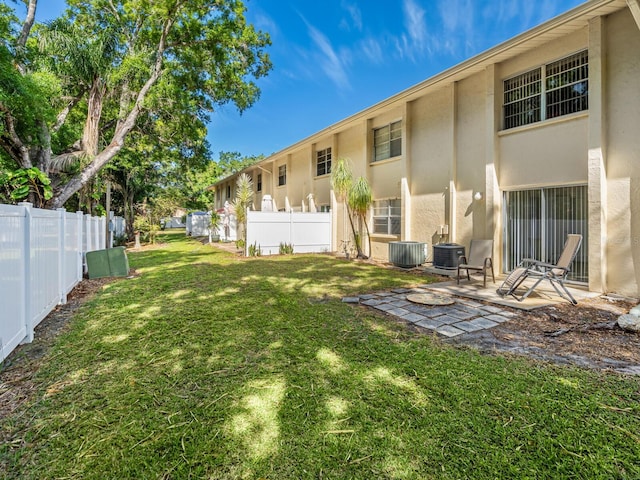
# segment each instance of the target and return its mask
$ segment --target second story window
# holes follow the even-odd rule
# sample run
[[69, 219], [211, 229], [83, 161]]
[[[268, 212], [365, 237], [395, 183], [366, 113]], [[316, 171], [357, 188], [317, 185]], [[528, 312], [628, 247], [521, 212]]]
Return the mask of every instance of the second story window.
[[278, 167], [278, 186], [282, 186], [286, 185], [286, 165], [282, 165]]
[[331, 148], [327, 148], [316, 152], [316, 175], [319, 176], [326, 175], [331, 173], [331, 165], [332, 157]]
[[383, 127], [375, 129], [373, 133], [374, 137], [374, 149], [373, 162], [378, 161], [402, 155], [402, 121], [397, 121]]
[[504, 129], [513, 128], [569, 114], [588, 110], [588, 51], [583, 51], [524, 73], [504, 81]]
[[258, 175], [257, 173], [256, 188], [257, 192], [261, 192], [262, 190], [262, 175], [260, 172]]

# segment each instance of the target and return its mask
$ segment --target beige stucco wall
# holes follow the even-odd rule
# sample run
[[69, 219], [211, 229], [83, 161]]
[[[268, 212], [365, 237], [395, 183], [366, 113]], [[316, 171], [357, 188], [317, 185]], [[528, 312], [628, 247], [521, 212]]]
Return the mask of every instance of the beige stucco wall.
[[454, 151], [453, 120], [454, 116], [453, 99], [453, 86], [447, 86], [429, 94], [411, 103], [411, 127], [408, 140], [411, 146], [411, 170], [409, 178], [409, 188], [411, 195], [411, 207], [412, 237], [406, 240], [427, 242], [430, 253], [433, 244], [441, 240], [438, 229], [439, 225], [449, 225], [449, 188], [453, 173], [452, 166]]
[[307, 196], [312, 192], [313, 184], [312, 161], [312, 153], [311, 144], [298, 150], [291, 154], [287, 174], [287, 194], [291, 208], [297, 211], [302, 211], [302, 202], [307, 203]]
[[455, 242], [468, 247], [472, 238], [483, 239], [485, 235], [486, 213], [483, 200], [474, 200], [474, 193], [479, 192], [484, 196], [486, 183], [485, 155], [486, 147], [486, 81], [484, 71], [458, 83], [457, 88], [457, 103], [455, 128], [456, 134], [456, 223]]
[[502, 189], [526, 188], [532, 186], [566, 185], [587, 182], [587, 149], [588, 119], [584, 114], [577, 117], [562, 117], [554, 121], [540, 123], [508, 131], [502, 131], [499, 140], [500, 164], [499, 183]]
[[626, 10], [609, 16], [606, 23], [605, 35], [608, 54], [606, 68], [606, 81], [608, 87], [605, 92], [606, 114], [608, 119], [606, 161], [607, 185], [607, 236], [606, 251], [608, 262], [607, 286], [610, 291], [632, 296], [638, 296], [640, 281], [640, 64], [638, 60], [640, 49], [640, 32], [629, 11]]
[[500, 64], [500, 74], [504, 79], [518, 75], [539, 66], [562, 58], [575, 52], [588, 48], [589, 32], [587, 27], [565, 36], [560, 40], [550, 42], [516, 56], [511, 59]]

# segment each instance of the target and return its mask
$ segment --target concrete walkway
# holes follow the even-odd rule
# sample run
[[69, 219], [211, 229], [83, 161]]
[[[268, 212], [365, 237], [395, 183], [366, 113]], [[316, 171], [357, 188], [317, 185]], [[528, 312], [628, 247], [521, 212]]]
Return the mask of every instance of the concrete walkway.
[[411, 289], [394, 289], [388, 292], [381, 292], [363, 295], [356, 297], [344, 297], [343, 301], [349, 303], [358, 303], [398, 317], [417, 326], [433, 331], [446, 337], [453, 337], [467, 333], [491, 328], [506, 321], [516, 314], [502, 307], [484, 304], [474, 300], [452, 296], [453, 304], [440, 306], [428, 306], [411, 302], [406, 299], [408, 294], [425, 293], [433, 293], [429, 285], [424, 285]]

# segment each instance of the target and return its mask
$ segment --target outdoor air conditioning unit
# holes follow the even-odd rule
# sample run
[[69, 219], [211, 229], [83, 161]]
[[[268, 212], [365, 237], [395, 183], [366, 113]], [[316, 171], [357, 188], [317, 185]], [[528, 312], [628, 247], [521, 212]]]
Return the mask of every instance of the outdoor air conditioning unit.
[[444, 243], [442, 244], [433, 245], [433, 266], [438, 268], [449, 269], [457, 269], [459, 256], [465, 256], [465, 246], [453, 243]]
[[425, 263], [426, 258], [425, 254], [426, 244], [422, 242], [410, 241], [397, 241], [389, 243], [389, 261], [396, 266], [404, 268], [409, 268], [416, 267]]

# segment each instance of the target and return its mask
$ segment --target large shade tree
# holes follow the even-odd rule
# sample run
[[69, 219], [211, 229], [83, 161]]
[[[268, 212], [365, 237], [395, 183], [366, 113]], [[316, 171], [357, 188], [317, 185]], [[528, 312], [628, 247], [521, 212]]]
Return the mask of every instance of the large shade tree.
[[267, 74], [271, 65], [265, 49], [269, 44], [269, 36], [246, 23], [244, 2], [236, 0], [68, 0], [68, 9], [63, 17], [47, 25], [33, 25], [37, 0], [28, 0], [27, 16], [20, 27], [9, 9], [0, 7], [0, 32], [3, 36], [0, 49], [0, 146], [5, 157], [18, 168], [36, 167], [50, 176], [54, 195], [46, 202], [49, 208], [58, 208], [85, 185], [122, 150], [140, 121], [171, 125], [175, 148], [179, 148], [181, 135], [192, 128], [200, 129], [216, 105], [234, 103], [241, 112], [251, 106], [260, 96], [255, 80]]

